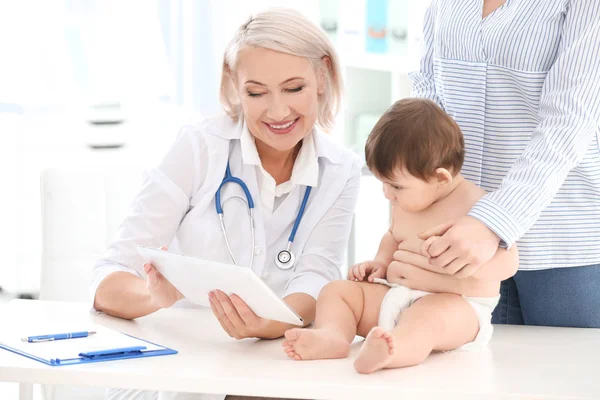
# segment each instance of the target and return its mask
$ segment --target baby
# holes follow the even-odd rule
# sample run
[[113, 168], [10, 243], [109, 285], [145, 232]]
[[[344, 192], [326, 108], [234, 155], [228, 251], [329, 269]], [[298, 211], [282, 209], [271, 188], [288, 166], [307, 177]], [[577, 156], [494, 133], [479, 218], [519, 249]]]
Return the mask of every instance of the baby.
[[[470, 277], [461, 279], [429, 264], [428, 249], [435, 237], [423, 242], [417, 236], [420, 232], [467, 214], [473, 205], [485, 194], [484, 190], [465, 180], [460, 173], [464, 158], [464, 139], [459, 127], [448, 115], [433, 102], [422, 99], [404, 99], [394, 104], [380, 119], [369, 136], [365, 147], [368, 167], [383, 184], [383, 192], [392, 205], [391, 227], [382, 239], [375, 259], [352, 266], [348, 275], [349, 280], [331, 282], [321, 291], [317, 303], [315, 324], [313, 329], [292, 329], [285, 332], [284, 350], [290, 358], [297, 360], [346, 358], [355, 335], [366, 337], [354, 365], [359, 373], [371, 373], [384, 368], [396, 368], [420, 364], [433, 351], [443, 351], [487, 345], [492, 335], [491, 315], [498, 302], [500, 282], [516, 273], [518, 266], [518, 253], [515, 245], [509, 250], [499, 248], [491, 261], [480, 267]], [[400, 263], [394, 258], [400, 258], [411, 263]]]

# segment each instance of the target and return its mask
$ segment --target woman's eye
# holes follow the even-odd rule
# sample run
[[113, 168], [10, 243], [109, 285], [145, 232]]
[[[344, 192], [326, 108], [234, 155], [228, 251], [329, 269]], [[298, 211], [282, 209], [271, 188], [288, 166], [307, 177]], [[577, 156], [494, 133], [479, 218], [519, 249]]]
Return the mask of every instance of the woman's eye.
[[304, 87], [305, 86], [300, 86], [300, 87], [288, 89], [285, 89], [286, 92], [292, 93], [296, 93], [301, 91]]
[[402, 189], [400, 188], [402, 187], [395, 185], [390, 185], [396, 190]]
[[247, 92], [248, 96], [251, 97], [259, 97], [263, 95], [263, 93], [255, 93], [248, 91]]

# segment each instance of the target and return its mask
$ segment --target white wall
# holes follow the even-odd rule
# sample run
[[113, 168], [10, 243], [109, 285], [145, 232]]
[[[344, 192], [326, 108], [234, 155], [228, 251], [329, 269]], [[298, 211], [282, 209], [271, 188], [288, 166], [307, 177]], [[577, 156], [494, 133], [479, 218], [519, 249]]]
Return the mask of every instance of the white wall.
[[0, 287], [2, 287], [4, 282], [13, 282], [15, 278], [17, 260], [16, 251], [17, 243], [15, 230], [17, 226], [17, 216], [16, 212], [19, 201], [17, 197], [18, 192], [17, 188], [18, 184], [15, 172], [17, 161], [17, 138], [20, 133], [18, 128], [20, 119], [19, 114], [4, 112], [0, 109], [0, 136], [3, 139], [0, 145], [0, 179], [2, 190], [0, 190], [0, 244], [4, 250], [2, 253], [2, 263], [0, 266]]
[[[39, 173], [42, 168], [56, 166], [109, 165], [115, 153], [88, 150], [85, 139], [91, 131], [102, 134], [102, 129], [92, 129], [85, 122], [84, 108], [96, 92], [93, 88], [120, 88], [117, 97], [129, 102], [128, 123], [124, 128], [127, 143], [119, 159], [133, 157], [150, 166], [158, 161], [177, 131], [177, 127], [188, 119], [220, 112], [218, 93], [221, 63], [225, 47], [235, 32], [251, 13], [273, 6], [294, 7], [318, 24], [320, 0], [158, 0], [152, 3], [144, 0], [57, 1], [38, 3], [34, 11], [27, 3], [0, 1], [0, 48], [3, 56], [0, 65], [0, 135], [4, 140], [0, 148], [0, 177], [3, 189], [0, 198], [0, 244], [9, 249], [0, 266], [0, 285], [19, 291], [35, 290], [39, 284], [39, 270], [41, 243], [39, 188]], [[346, 83], [345, 115], [340, 115], [337, 133], [341, 141], [352, 144], [356, 116], [365, 112], [382, 110], [407, 91], [389, 65], [392, 61], [376, 57], [354, 65], [348, 63], [343, 66]], [[373, 256], [381, 236], [387, 227], [387, 210], [377, 182], [372, 177], [365, 180], [357, 212], [353, 260], [359, 261]], [[24, 122], [14, 115], [3, 114], [3, 106], [15, 102], [25, 109]], [[157, 106], [163, 96], [178, 107], [175, 115]], [[112, 54], [110, 42], [119, 47]], [[88, 71], [85, 67], [86, 62], [95, 63]], [[412, 8], [418, 8], [415, 2], [410, 2]], [[126, 52], [134, 46], [138, 51]], [[45, 113], [60, 109], [60, 113]], [[41, 110], [41, 117], [34, 113]]]

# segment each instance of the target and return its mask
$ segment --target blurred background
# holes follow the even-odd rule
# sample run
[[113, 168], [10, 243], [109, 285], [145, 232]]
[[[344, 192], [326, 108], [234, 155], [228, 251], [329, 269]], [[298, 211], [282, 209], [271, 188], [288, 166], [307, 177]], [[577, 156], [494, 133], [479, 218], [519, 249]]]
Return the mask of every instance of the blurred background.
[[[240, 24], [253, 12], [272, 6], [292, 7], [304, 13], [327, 32], [340, 55], [345, 83], [344, 103], [333, 136], [362, 156], [365, 138], [383, 111], [398, 99], [411, 95], [407, 74], [418, 67], [423, 15], [427, 2], [403, 0], [97, 0], [0, 0], [0, 139], [0, 174], [2, 185], [0, 200], [0, 242], [3, 248], [0, 270], [0, 304], [16, 297], [89, 302], [88, 284], [92, 266], [115, 232], [141, 182], [142, 171], [157, 164], [182, 125], [221, 112], [218, 93], [222, 56], [226, 45]], [[365, 170], [346, 265], [374, 256], [382, 234], [388, 229], [389, 207], [381, 192], [380, 184]], [[47, 385], [43, 389], [36, 386], [35, 398], [65, 398], [103, 398], [99, 388], [92, 397], [91, 388], [62, 388], [53, 395], [55, 388]], [[0, 383], [0, 399], [17, 398], [18, 384]]]
[[[0, 199], [0, 240], [4, 248], [0, 273], [0, 285], [4, 297], [38, 297], [44, 283], [75, 294], [68, 299], [86, 300], [87, 286], [63, 272], [76, 267], [84, 278], [111, 237], [140, 183], [137, 172], [155, 165], [173, 140], [182, 124], [220, 113], [218, 91], [223, 50], [237, 28], [253, 12], [275, 5], [296, 8], [325, 29], [340, 54], [345, 82], [344, 104], [333, 136], [361, 155], [366, 137], [380, 114], [396, 100], [411, 95], [407, 73], [418, 66], [423, 15], [428, 2], [401, 0], [276, 0], [58, 0], [0, 1], [0, 138], [0, 173], [3, 181]], [[365, 172], [347, 263], [372, 258], [389, 219], [389, 209], [374, 178]], [[59, 178], [43, 171], [61, 170]], [[44, 269], [60, 272], [44, 274]]]

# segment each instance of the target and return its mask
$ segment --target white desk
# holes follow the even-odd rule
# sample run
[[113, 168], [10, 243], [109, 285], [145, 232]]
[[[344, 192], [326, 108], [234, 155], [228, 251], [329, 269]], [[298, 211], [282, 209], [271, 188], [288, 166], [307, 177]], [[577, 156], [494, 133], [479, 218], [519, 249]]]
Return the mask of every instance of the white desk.
[[89, 313], [87, 304], [16, 300], [0, 307], [0, 325], [18, 323], [21, 319], [30, 318], [93, 322], [177, 349], [178, 355], [61, 367], [51, 367], [0, 349], [0, 381], [20, 382], [24, 398], [30, 383], [68, 384], [210, 393], [226, 393], [239, 395], [323, 399], [420, 399], [431, 398], [506, 399], [549, 399], [600, 398], [600, 382], [597, 375], [600, 352], [600, 330], [501, 326], [497, 330], [489, 350], [477, 352], [456, 352], [432, 355], [423, 365], [411, 368], [384, 371], [368, 376], [357, 374], [352, 367], [352, 360], [356, 355], [360, 343], [354, 343], [350, 359], [296, 362], [288, 359], [281, 349], [281, 341], [233, 340], [224, 334], [208, 310], [170, 309], [133, 321], [127, 321]]

